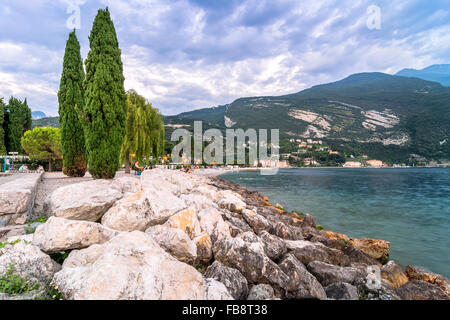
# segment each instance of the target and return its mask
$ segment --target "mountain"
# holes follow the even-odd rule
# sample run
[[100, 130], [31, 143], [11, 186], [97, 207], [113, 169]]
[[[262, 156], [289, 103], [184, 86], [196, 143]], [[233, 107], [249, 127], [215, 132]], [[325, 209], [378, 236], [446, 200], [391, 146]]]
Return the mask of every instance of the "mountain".
[[394, 163], [406, 162], [415, 157], [444, 161], [450, 160], [450, 89], [437, 83], [415, 78], [410, 78], [379, 73], [362, 73], [350, 76], [340, 81], [313, 87], [294, 94], [279, 96], [241, 98], [226, 106], [193, 111], [174, 116], [166, 117], [166, 124], [173, 128], [179, 125], [189, 126], [196, 120], [207, 119], [207, 125], [224, 129], [226, 123], [234, 128], [254, 128], [279, 128], [282, 150], [286, 140], [294, 139], [317, 138], [323, 140], [331, 147], [346, 154], [362, 155], [366, 154], [373, 158]]
[[60, 127], [59, 120], [58, 122], [59, 117], [46, 117], [48, 118], [35, 119], [33, 118], [32, 125], [33, 129], [35, 127], [51, 127], [58, 128]]
[[40, 111], [32, 111], [32, 119], [39, 119], [46, 118], [47, 116], [44, 112]]
[[450, 86], [450, 64], [443, 64], [439, 65], [433, 65], [428, 67], [421, 70], [411, 69], [403, 69], [395, 75], [401, 76], [408, 77], [413, 77], [422, 79], [441, 83], [444, 86]]

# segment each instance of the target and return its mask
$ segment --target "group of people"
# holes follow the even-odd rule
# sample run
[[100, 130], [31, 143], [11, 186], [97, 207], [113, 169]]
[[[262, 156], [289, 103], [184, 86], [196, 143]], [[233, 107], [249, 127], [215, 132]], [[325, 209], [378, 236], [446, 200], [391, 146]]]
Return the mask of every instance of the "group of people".
[[[30, 171], [27, 165], [23, 164], [19, 167], [19, 170], [18, 168], [19, 173], [29, 173]], [[42, 165], [39, 165], [36, 171], [38, 173], [44, 173], [45, 171]]]

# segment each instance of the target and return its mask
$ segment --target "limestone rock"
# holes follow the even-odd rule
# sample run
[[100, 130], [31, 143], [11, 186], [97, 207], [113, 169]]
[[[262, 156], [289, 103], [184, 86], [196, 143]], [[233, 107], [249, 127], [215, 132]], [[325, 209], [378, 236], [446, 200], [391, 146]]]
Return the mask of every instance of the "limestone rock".
[[59, 188], [52, 193], [49, 199], [49, 208], [51, 215], [58, 217], [74, 220], [82, 220], [94, 222], [98, 221], [103, 215], [117, 200], [121, 199], [123, 195], [121, 186], [114, 180], [93, 180], [65, 186]]
[[441, 275], [413, 266], [407, 266], [405, 271], [407, 276], [410, 280], [420, 280], [434, 284], [438, 286], [447, 293], [450, 298], [450, 280], [446, 278]]
[[186, 233], [179, 229], [171, 228], [159, 225], [148, 228], [146, 231], [146, 233], [151, 235], [156, 242], [164, 249], [174, 257], [180, 261], [185, 262], [190, 264], [194, 262], [197, 258], [197, 248], [193, 241], [189, 237]]
[[309, 227], [316, 228], [316, 226], [315, 222], [313, 218], [310, 214], [306, 214], [303, 221], [302, 226], [303, 227]]
[[177, 213], [170, 217], [164, 225], [170, 228], [176, 228], [181, 230], [184, 232], [192, 239], [196, 236], [201, 234], [200, 224], [197, 217], [196, 210], [192, 208], [188, 208]]
[[234, 300], [233, 298], [228, 291], [224, 284], [212, 278], [208, 278], [204, 280], [204, 284], [206, 288], [206, 300]]
[[186, 209], [187, 205], [181, 199], [170, 192], [166, 190], [161, 188], [162, 189], [153, 189], [149, 190], [145, 189], [145, 194], [149, 202], [150, 206], [150, 215], [151, 225], [163, 224], [172, 216], [181, 210]]
[[328, 298], [338, 300], [359, 300], [359, 298], [358, 291], [356, 287], [348, 283], [342, 282], [338, 282], [330, 285], [325, 288], [325, 291]]
[[345, 266], [349, 265], [349, 260], [347, 256], [341, 251], [336, 249], [329, 248], [324, 245], [320, 243], [315, 243], [307, 241], [302, 240], [292, 241], [286, 240], [285, 242], [288, 248], [297, 259], [301, 262], [306, 265], [313, 261], [321, 261], [327, 263], [336, 265]]
[[252, 287], [248, 296], [247, 300], [272, 300], [274, 297], [274, 290], [270, 285], [264, 284], [260, 284]]
[[44, 284], [48, 284], [52, 279], [54, 274], [62, 268], [47, 255], [40, 251], [39, 248], [31, 244], [21, 241], [13, 245], [7, 245], [3, 248], [0, 249], [0, 275], [6, 273], [11, 263], [15, 271], [13, 272], [24, 278], [28, 277], [33, 281], [38, 281]]
[[287, 252], [287, 247], [284, 241], [281, 239], [271, 234], [266, 231], [262, 231], [259, 235], [260, 238], [264, 246], [264, 250], [266, 254], [269, 258], [273, 260], [277, 259], [283, 255]]
[[109, 240], [118, 234], [119, 232], [108, 228], [98, 223], [83, 221], [70, 220], [62, 218], [50, 217], [46, 223], [38, 227], [33, 236], [33, 245], [35, 245], [45, 252], [50, 253], [60, 252], [72, 249], [79, 249], [88, 247], [94, 244], [101, 244]]
[[323, 299], [327, 297], [323, 287], [319, 282], [306, 268], [302, 263], [291, 254], [289, 254], [280, 262], [279, 267], [288, 275], [290, 283], [290, 290], [286, 294], [286, 298], [297, 299], [314, 298], [319, 299]]
[[130, 232], [135, 230], [142, 231], [146, 230], [152, 222], [152, 218], [150, 210], [150, 205], [148, 200], [143, 191], [141, 191], [134, 194], [131, 194], [116, 202], [102, 217], [101, 222], [106, 227], [117, 230]]
[[[152, 300], [193, 300], [206, 298], [206, 291], [201, 274], [191, 266], [178, 261], [167, 253], [156, 243], [151, 235], [137, 231], [123, 233], [104, 244], [101, 254], [93, 261], [73, 267], [66, 266], [54, 276], [54, 281], [66, 299], [83, 300], [131, 300], [135, 299]], [[88, 248], [77, 253], [82, 255]]]
[[402, 268], [393, 261], [389, 261], [388, 263], [381, 267], [381, 278], [388, 282], [391, 287], [395, 289], [407, 283], [409, 280], [405, 273], [403, 272]]
[[116, 179], [115, 179], [119, 184], [121, 187], [123, 194], [131, 193], [133, 194], [142, 191], [142, 185], [140, 179], [137, 178], [132, 176], [123, 176]]
[[208, 233], [205, 232], [200, 235], [194, 238], [193, 241], [195, 243], [197, 256], [197, 260], [201, 263], [206, 263], [210, 261], [212, 257], [212, 242], [210, 237]]
[[246, 209], [244, 209], [243, 211], [242, 209], [242, 214], [247, 223], [250, 225], [255, 233], [259, 234], [261, 231], [269, 229], [270, 225], [269, 221], [261, 215], [258, 215], [255, 211]]
[[229, 190], [219, 191], [219, 199], [217, 202], [220, 208], [226, 209], [233, 212], [240, 213], [246, 208], [246, 204], [242, 200], [240, 196], [236, 193], [232, 191]]
[[396, 289], [396, 293], [404, 300], [449, 300], [448, 296], [442, 289], [437, 286], [425, 281], [417, 280], [413, 280]]
[[320, 261], [313, 261], [308, 264], [307, 268], [318, 280], [323, 286], [327, 286], [337, 282], [341, 282], [352, 283], [360, 278], [364, 278], [367, 276], [361, 270], [351, 267], [342, 267], [330, 264], [325, 263]]
[[366, 278], [361, 278], [356, 280], [353, 284], [357, 287], [358, 292], [359, 300], [401, 300], [394, 290], [392, 289], [388, 283], [382, 280], [380, 284], [378, 285], [371, 284], [371, 280]]
[[212, 265], [208, 267], [205, 273], [205, 278], [212, 278], [224, 284], [228, 291], [234, 299], [239, 300], [247, 299], [246, 298], [248, 294], [248, 284], [246, 278], [236, 269], [228, 267], [224, 265], [218, 261], [215, 261]]
[[198, 217], [200, 225], [201, 230], [208, 233], [210, 236], [213, 245], [217, 240], [223, 239], [221, 238], [231, 237], [230, 228], [228, 224], [223, 220], [222, 215], [217, 209], [213, 208], [209, 208], [203, 210], [198, 213]]
[[368, 238], [361, 239], [357, 239], [353, 238], [349, 240], [349, 244], [359, 249], [371, 257], [377, 260], [383, 264], [387, 262], [389, 258], [389, 252], [390, 242], [382, 240], [376, 239], [366, 239]]
[[351, 263], [363, 264], [368, 266], [375, 265], [381, 266], [381, 263], [377, 260], [373, 258], [361, 250], [353, 246], [349, 245], [348, 245], [343, 249], [344, 254], [348, 257]]

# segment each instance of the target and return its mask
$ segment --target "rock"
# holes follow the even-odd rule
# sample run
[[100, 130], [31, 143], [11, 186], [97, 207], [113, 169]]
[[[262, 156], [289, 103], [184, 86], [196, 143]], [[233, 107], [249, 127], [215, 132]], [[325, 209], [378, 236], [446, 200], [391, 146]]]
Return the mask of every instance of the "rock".
[[299, 228], [295, 228], [291, 227], [280, 221], [273, 225], [273, 229], [272, 229], [271, 233], [283, 239], [290, 240], [303, 240], [304, 238], [302, 230]]
[[10, 264], [12, 264], [14, 269], [14, 273], [17, 274], [23, 278], [29, 277], [30, 280], [35, 282], [37, 281], [45, 285], [51, 282], [54, 274], [62, 268], [47, 255], [40, 251], [39, 248], [23, 241], [21, 241], [13, 245], [7, 245], [3, 248], [0, 249], [0, 275], [4, 274], [9, 268]]
[[25, 301], [38, 300], [45, 297], [46, 293], [46, 292], [45, 288], [41, 288], [43, 289], [33, 290], [33, 291], [18, 295], [12, 295], [5, 293], [0, 293], [0, 301]]
[[152, 224], [152, 216], [150, 210], [150, 203], [142, 190], [134, 194], [131, 194], [116, 202], [102, 217], [101, 222], [106, 227], [117, 230], [130, 232], [135, 230], [144, 231]]
[[388, 283], [383, 280], [379, 283], [373, 282], [373, 279], [369, 279], [368, 277], [363, 279], [363, 278], [358, 279], [353, 283], [357, 288], [358, 292], [359, 300], [400, 300], [400, 298], [395, 292], [389, 285]]
[[[0, 184], [0, 228], [6, 227], [9, 225], [20, 225], [25, 224], [28, 218], [32, 213], [33, 211], [36, 188], [41, 178], [41, 174], [31, 174], [19, 175], [13, 180]], [[0, 232], [0, 238], [2, 238], [2, 234]]]
[[270, 228], [270, 224], [268, 220], [262, 216], [257, 214], [256, 212], [252, 210], [244, 209], [243, 211], [242, 209], [242, 214], [247, 223], [251, 226], [254, 232], [258, 234], [262, 231]]
[[314, 275], [317, 279], [323, 286], [327, 286], [337, 282], [341, 282], [352, 283], [360, 278], [364, 278], [367, 276], [361, 270], [351, 267], [342, 267], [326, 263], [319, 261], [312, 261], [307, 266], [308, 271]]
[[201, 263], [206, 263], [210, 261], [212, 257], [212, 242], [210, 237], [208, 233], [205, 232], [200, 235], [194, 238], [193, 241], [195, 243], [197, 255], [197, 260]]
[[349, 259], [351, 263], [363, 264], [367, 266], [374, 265], [381, 266], [381, 263], [376, 260], [354, 246], [349, 245], [348, 244], [343, 251], [344, 253]]
[[14, 226], [10, 226], [2, 227], [0, 229], [0, 242], [2, 242], [8, 238], [10, 237], [22, 235], [25, 235], [24, 225], [12, 225]]
[[[85, 264], [81, 263], [76, 267], [65, 267], [54, 276], [54, 282], [66, 299], [77, 300], [132, 300], [136, 299], [151, 300], [193, 300], [206, 298], [206, 291], [201, 274], [191, 266], [178, 261], [167, 253], [154, 241], [153, 237], [143, 232], [135, 231], [128, 233], [123, 233], [104, 244], [101, 254], [95, 260]], [[87, 248], [77, 253], [82, 255]]]
[[224, 264], [224, 265], [238, 269], [246, 278], [249, 282], [257, 282], [262, 278], [265, 265], [264, 256], [264, 249], [261, 243], [257, 242], [249, 243], [240, 238], [226, 238], [220, 240], [214, 245], [213, 250], [214, 256], [216, 260]]
[[205, 278], [212, 278], [224, 284], [233, 298], [237, 300], [242, 300], [247, 298], [248, 292], [248, 284], [246, 278], [236, 269], [228, 267], [224, 265], [218, 261], [215, 261], [212, 265], [208, 267], [205, 273]]
[[407, 266], [405, 271], [407, 276], [410, 280], [420, 280], [431, 283], [436, 285], [446, 292], [450, 298], [450, 281], [446, 278], [439, 274], [433, 273], [424, 269], [409, 265]]
[[146, 190], [145, 193], [150, 205], [151, 225], [163, 224], [172, 216], [178, 212], [182, 210], [187, 208], [187, 204], [178, 197], [162, 188], [160, 189], [156, 189]]
[[403, 272], [402, 268], [393, 261], [389, 261], [388, 263], [381, 267], [381, 276], [392, 288], [396, 289], [401, 286], [408, 282], [409, 280], [405, 273]]
[[315, 222], [313, 218], [310, 214], [306, 214], [303, 221], [302, 227], [307, 227], [316, 228], [316, 226]]
[[389, 257], [389, 252], [390, 242], [382, 240], [376, 239], [371, 239], [363, 238], [365, 239], [360, 239], [350, 238], [349, 245], [353, 246], [359, 249], [371, 257], [375, 259], [384, 264], [388, 261]]
[[270, 259], [275, 260], [282, 256], [283, 255], [287, 252], [287, 247], [284, 241], [276, 236], [272, 235], [266, 231], [262, 231], [261, 233], [260, 231], [259, 237], [263, 244], [265, 253]]
[[326, 287], [325, 290], [327, 297], [331, 299], [340, 300], [359, 300], [359, 298], [358, 291], [356, 287], [348, 283], [342, 282], [337, 282]]
[[213, 251], [215, 259], [227, 266], [238, 269], [246, 278], [251, 283], [263, 282], [278, 286], [283, 289], [287, 287], [289, 280], [286, 274], [273, 262], [265, 255], [263, 246], [261, 242], [246, 242], [241, 238], [235, 237], [237, 238], [228, 238], [222, 239], [216, 242], [213, 248]]
[[116, 236], [119, 232], [108, 228], [98, 223], [83, 221], [70, 220], [62, 218], [50, 217], [46, 223], [38, 227], [33, 236], [33, 245], [35, 245], [45, 252], [50, 253], [60, 252], [73, 249], [79, 249], [88, 247], [94, 244], [101, 244]]
[[245, 222], [245, 220], [237, 218], [230, 216], [225, 217], [227, 218], [226, 222], [229, 226], [230, 232], [232, 237], [235, 237], [241, 233], [246, 232], [253, 232], [252, 228]]
[[394, 291], [404, 300], [449, 300], [448, 296], [442, 289], [437, 286], [425, 281], [417, 280], [413, 280], [400, 287]]
[[212, 278], [208, 278], [204, 280], [204, 284], [206, 288], [206, 300], [234, 300], [233, 298], [228, 291], [224, 284]]
[[301, 262], [305, 265], [313, 261], [321, 261], [327, 263], [336, 265], [345, 266], [349, 265], [349, 260], [347, 256], [341, 251], [336, 249], [329, 248], [324, 245], [320, 243], [315, 243], [307, 241], [302, 240], [292, 241], [286, 240], [285, 242], [289, 251]]
[[171, 228], [164, 226], [159, 225], [157, 226], [153, 226], [146, 230], [146, 233], [151, 235], [156, 242], [164, 249], [174, 257], [180, 261], [185, 262], [191, 264], [197, 259], [197, 248], [195, 244], [189, 237], [186, 233], [179, 229]]
[[180, 197], [181, 200], [185, 202], [188, 207], [196, 208], [197, 212], [202, 210], [211, 208], [216, 207], [215, 203], [209, 198], [202, 195], [196, 194], [182, 194]]
[[142, 185], [140, 179], [130, 176], [123, 176], [115, 179], [119, 184], [121, 187], [123, 195], [124, 194], [130, 193], [134, 194], [140, 192], [142, 189]]
[[218, 194], [219, 199], [217, 203], [220, 208], [226, 209], [233, 212], [240, 213], [246, 208], [246, 204], [242, 200], [240, 196], [236, 193], [232, 191], [228, 190], [222, 190], [224, 191], [219, 191], [219, 196]]
[[49, 199], [49, 208], [51, 215], [58, 217], [74, 220], [82, 220], [94, 222], [99, 221], [103, 214], [107, 212], [117, 200], [121, 199], [123, 195], [121, 186], [115, 180], [93, 180], [75, 184], [67, 185], [56, 189], [51, 195]]
[[13, 236], [6, 239], [7, 242], [12, 243], [10, 242], [22, 241], [22, 242], [31, 244], [33, 239], [33, 234], [27, 234], [25, 235]]
[[340, 240], [344, 242], [344, 243], [348, 243], [350, 240], [350, 238], [344, 234], [334, 232], [330, 231], [323, 231], [323, 233], [328, 239], [335, 240]]
[[219, 194], [217, 188], [214, 187], [209, 185], [201, 185], [196, 187], [190, 192], [193, 194], [198, 194], [210, 199], [210, 200], [215, 201], [217, 201], [219, 198]]
[[102, 254], [105, 247], [105, 245], [95, 244], [87, 248], [79, 250], [72, 250], [67, 258], [63, 261], [63, 268], [69, 268], [82, 267], [89, 264], [93, 264]]
[[323, 299], [327, 297], [325, 293], [324, 289], [317, 279], [310, 273], [308, 271], [304, 265], [297, 259], [292, 254], [288, 254], [282, 261], [279, 266], [289, 278], [289, 289], [285, 296], [290, 299], [301, 299], [310, 298]]
[[223, 239], [221, 238], [231, 237], [230, 228], [228, 224], [223, 220], [222, 215], [217, 209], [213, 208], [209, 208], [203, 210], [198, 213], [198, 217], [200, 225], [201, 230], [208, 233], [210, 236], [213, 245], [217, 240]]
[[170, 217], [164, 225], [170, 228], [176, 228], [181, 230], [187, 234], [191, 239], [201, 234], [200, 224], [197, 218], [196, 210], [192, 208], [188, 208], [181, 211]]
[[260, 284], [252, 287], [248, 296], [247, 300], [272, 300], [274, 297], [274, 290], [270, 285], [264, 284]]

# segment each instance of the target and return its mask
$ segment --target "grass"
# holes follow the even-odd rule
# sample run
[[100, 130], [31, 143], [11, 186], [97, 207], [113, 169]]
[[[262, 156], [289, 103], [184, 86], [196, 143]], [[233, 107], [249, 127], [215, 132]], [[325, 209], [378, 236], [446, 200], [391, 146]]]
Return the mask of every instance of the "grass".
[[27, 234], [32, 234], [34, 233], [36, 229], [32, 227], [32, 224], [37, 223], [46, 223], [47, 219], [48, 221], [48, 216], [46, 215], [29, 222], [24, 228], [24, 230], [26, 233]]
[[5, 274], [0, 277], [0, 292], [2, 292], [13, 295], [18, 294], [22, 294], [37, 290], [40, 288], [40, 283], [31, 281], [27, 276], [27, 278], [23, 278], [16, 274], [15, 273], [15, 269], [13, 264], [9, 264], [8, 268]]

